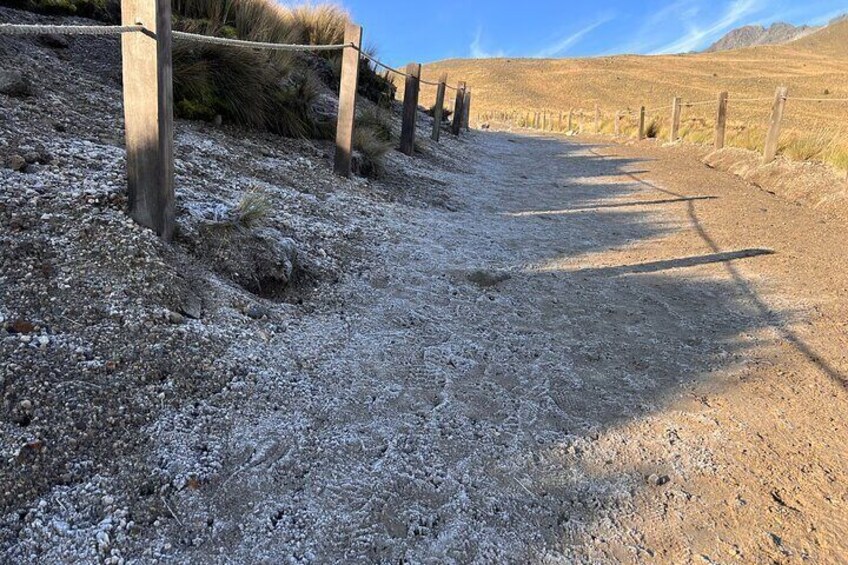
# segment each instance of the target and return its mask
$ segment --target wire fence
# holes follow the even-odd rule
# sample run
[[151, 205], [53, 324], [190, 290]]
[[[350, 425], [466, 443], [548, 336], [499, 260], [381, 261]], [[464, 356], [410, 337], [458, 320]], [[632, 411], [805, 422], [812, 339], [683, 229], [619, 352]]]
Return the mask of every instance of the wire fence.
[[[675, 142], [687, 137], [703, 144], [711, 139], [716, 149], [724, 148], [730, 130], [731, 140], [741, 147], [763, 151], [762, 164], [771, 163], [781, 151], [808, 160], [810, 155], [818, 156], [841, 168], [848, 168], [848, 128], [835, 123], [831, 115], [811, 115], [809, 110], [800, 111], [805, 120], [815, 119], [831, 122], [817, 130], [810, 130], [810, 124], [805, 122], [786, 132], [781, 130], [792, 127], [793, 117], [785, 109], [795, 103], [814, 104], [818, 106], [834, 108], [848, 103], [848, 98], [827, 96], [792, 96], [786, 87], [780, 87], [772, 97], [746, 97], [732, 98], [725, 92], [712, 99], [685, 100], [676, 96], [671, 104], [627, 109], [601, 113], [597, 104], [594, 124], [587, 124], [582, 120], [575, 126], [571, 116], [566, 127], [560, 111], [506, 111], [486, 113], [477, 118], [483, 122], [500, 120], [513, 126], [555, 132], [580, 133], [611, 133], [642, 138], [659, 136], [666, 129], [669, 141]], [[746, 105], [769, 102], [768, 115], [764, 108], [760, 125], [752, 124], [752, 116], [760, 110], [745, 109], [743, 125], [728, 122], [729, 108], [736, 104]], [[702, 108], [711, 108], [707, 118], [696, 110]], [[584, 111], [571, 109], [569, 115], [584, 115]], [[695, 117], [684, 112], [695, 108]], [[668, 118], [661, 117], [666, 111]]]

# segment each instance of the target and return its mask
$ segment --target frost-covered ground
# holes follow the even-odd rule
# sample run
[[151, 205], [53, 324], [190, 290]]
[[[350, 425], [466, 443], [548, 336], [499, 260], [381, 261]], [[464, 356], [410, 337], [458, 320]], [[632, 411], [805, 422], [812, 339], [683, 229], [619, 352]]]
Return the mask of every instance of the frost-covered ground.
[[[0, 152], [41, 156], [28, 174], [0, 169], [0, 362], [3, 409], [0, 425], [0, 555], [10, 563], [368, 563], [836, 562], [846, 551], [846, 395], [844, 381], [845, 258], [832, 252], [840, 236], [824, 219], [665, 149], [602, 148], [583, 142], [480, 133], [431, 145], [414, 161], [394, 152], [386, 179], [341, 181], [330, 174], [330, 146], [180, 122], [177, 132], [180, 237], [169, 247], [129, 221], [123, 211], [119, 90], [108, 74], [117, 61], [74, 40], [68, 51], [4, 41], [2, 63], [29, 70], [38, 94], [24, 101], [0, 96]], [[275, 203], [266, 226], [246, 233], [216, 232], [213, 220], [255, 185]]]

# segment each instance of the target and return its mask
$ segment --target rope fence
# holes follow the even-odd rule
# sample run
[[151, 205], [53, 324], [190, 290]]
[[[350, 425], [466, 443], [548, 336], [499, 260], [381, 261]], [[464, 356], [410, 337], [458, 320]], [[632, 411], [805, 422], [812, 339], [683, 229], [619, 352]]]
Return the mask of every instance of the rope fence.
[[421, 64], [409, 64], [407, 73], [390, 66], [362, 49], [362, 27], [351, 23], [346, 26], [343, 43], [322, 45], [286, 44], [209, 36], [173, 30], [171, 23], [171, 0], [121, 0], [121, 13], [124, 21], [139, 22], [134, 25], [84, 25], [0, 24], [0, 36], [75, 35], [99, 36], [137, 34], [133, 39], [121, 41], [123, 68], [123, 98], [128, 177], [129, 213], [136, 222], [154, 230], [165, 240], [171, 240], [175, 227], [173, 116], [172, 40], [247, 49], [294, 52], [340, 52], [342, 56], [336, 135], [335, 173], [348, 178], [352, 172], [356, 101], [359, 84], [360, 62], [364, 60], [406, 79], [400, 149], [411, 157], [414, 153], [420, 84], [437, 87], [432, 139], [438, 143], [442, 129], [446, 90], [457, 93], [450, 130], [455, 136], [469, 129], [471, 94], [464, 82], [449, 86], [444, 75], [438, 83], [421, 79]]
[[198, 43], [236, 47], [276, 51], [297, 52], [317, 52], [340, 51], [348, 47], [356, 47], [352, 44], [320, 45], [285, 44], [234, 39], [203, 35], [177, 31], [172, 31], [173, 38], [191, 41]]
[[92, 36], [103, 35], [118, 35], [126, 33], [140, 32], [145, 31], [145, 27], [141, 25], [123, 26], [95, 25], [42, 25], [20, 24], [0, 24], [0, 35], [14, 35], [18, 36], [39, 35], [88, 35]]

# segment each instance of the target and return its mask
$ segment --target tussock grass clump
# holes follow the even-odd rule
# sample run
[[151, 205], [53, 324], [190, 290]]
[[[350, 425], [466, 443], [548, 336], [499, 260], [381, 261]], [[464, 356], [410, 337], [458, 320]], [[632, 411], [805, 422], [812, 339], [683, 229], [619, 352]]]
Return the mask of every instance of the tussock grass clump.
[[645, 134], [647, 138], [651, 139], [655, 139], [660, 137], [662, 130], [662, 121], [659, 117], [655, 117], [648, 122], [647, 123], [645, 129]]
[[[317, 107], [322, 88], [337, 91], [340, 80], [340, 52], [299, 53], [275, 52], [181, 42], [176, 42], [174, 50], [174, 92], [178, 117], [190, 119], [211, 120], [218, 116], [230, 123], [269, 131], [286, 136], [325, 139], [334, 135], [332, 117]], [[319, 45], [343, 43], [345, 28], [351, 17], [342, 8], [328, 4], [287, 7], [270, 0], [174, 0], [174, 28], [184, 31], [214, 36], [266, 42]], [[360, 71], [360, 94], [369, 99], [389, 104], [396, 94], [396, 89], [388, 77], [379, 75], [366, 61]]]
[[359, 113], [357, 117], [353, 140], [354, 150], [360, 154], [357, 163], [357, 174], [371, 178], [377, 178], [383, 175], [385, 171], [385, 157], [392, 148], [394, 136], [390, 112], [379, 107], [368, 107]]
[[696, 121], [688, 122], [681, 130], [681, 138], [688, 142], [696, 144], [707, 144], [713, 141], [714, 135], [714, 129], [710, 128], [704, 121]]
[[270, 199], [266, 193], [257, 187], [252, 187], [246, 191], [233, 211], [233, 221], [235, 225], [249, 229], [259, 226], [266, 222], [270, 215], [273, 207]]
[[765, 141], [765, 134], [764, 130], [757, 128], [747, 127], [743, 125], [728, 129], [726, 141], [726, 146], [733, 147], [759, 152], [763, 152]]
[[359, 127], [354, 130], [353, 144], [354, 148], [359, 154], [360, 159], [358, 163], [357, 172], [362, 176], [373, 178], [378, 178], [385, 173], [385, 157], [393, 146], [392, 142], [381, 139], [379, 131], [368, 127]]
[[[443, 108], [442, 113], [442, 120], [446, 122], [450, 120], [450, 116], [451, 116], [453, 112], [447, 108]], [[433, 104], [430, 108], [426, 110], [426, 114], [431, 117], [435, 117], [437, 105]]]
[[787, 136], [781, 144], [781, 151], [789, 158], [795, 160], [806, 160], [821, 159], [834, 143], [835, 135], [834, 131], [826, 129], [820, 129], [803, 135], [795, 131]]

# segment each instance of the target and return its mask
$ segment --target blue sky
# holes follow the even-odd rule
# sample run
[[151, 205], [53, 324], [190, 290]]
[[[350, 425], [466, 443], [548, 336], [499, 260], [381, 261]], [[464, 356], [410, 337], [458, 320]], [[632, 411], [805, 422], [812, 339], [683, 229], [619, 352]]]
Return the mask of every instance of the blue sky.
[[568, 57], [631, 53], [649, 54], [682, 52], [703, 49], [731, 29], [748, 24], [769, 24], [776, 21], [786, 21], [796, 24], [821, 24], [842, 13], [848, 12], [848, 3], [844, 0], [648, 0], [644, 1], [622, 0], [592, 2], [551, 0], [430, 0], [423, 2], [377, 0], [340, 0], [365, 29], [365, 43], [376, 45], [381, 58], [392, 64], [401, 65], [411, 61], [426, 62], [455, 57]]

